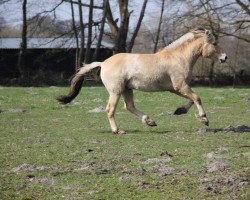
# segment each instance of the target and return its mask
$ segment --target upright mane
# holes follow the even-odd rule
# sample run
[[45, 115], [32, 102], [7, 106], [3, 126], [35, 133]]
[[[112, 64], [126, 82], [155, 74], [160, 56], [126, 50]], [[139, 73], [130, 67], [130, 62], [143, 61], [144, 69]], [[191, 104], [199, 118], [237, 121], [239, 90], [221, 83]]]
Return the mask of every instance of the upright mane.
[[175, 48], [184, 43], [187, 41], [193, 40], [195, 37], [195, 36], [199, 35], [197, 36], [203, 36], [206, 30], [207, 29], [201, 28], [197, 28], [195, 29], [194, 29], [180, 37], [180, 38], [176, 40], [164, 48], [165, 49]]

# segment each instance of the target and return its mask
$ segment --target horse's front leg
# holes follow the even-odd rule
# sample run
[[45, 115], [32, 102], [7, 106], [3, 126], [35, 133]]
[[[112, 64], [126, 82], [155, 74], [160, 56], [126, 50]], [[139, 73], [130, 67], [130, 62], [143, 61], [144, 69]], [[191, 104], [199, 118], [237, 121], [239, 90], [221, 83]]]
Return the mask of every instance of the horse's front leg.
[[181, 87], [176, 87], [176, 92], [177, 92], [182, 96], [189, 99], [193, 102], [194, 102], [196, 106], [198, 111], [198, 115], [197, 117], [200, 122], [208, 126], [209, 125], [209, 121], [204, 110], [202, 106], [202, 103], [200, 97], [194, 93], [190, 87], [186, 84], [182, 84]]
[[194, 102], [190, 100], [187, 104], [181, 106], [176, 109], [173, 114], [176, 115], [186, 114], [192, 106], [194, 103]]

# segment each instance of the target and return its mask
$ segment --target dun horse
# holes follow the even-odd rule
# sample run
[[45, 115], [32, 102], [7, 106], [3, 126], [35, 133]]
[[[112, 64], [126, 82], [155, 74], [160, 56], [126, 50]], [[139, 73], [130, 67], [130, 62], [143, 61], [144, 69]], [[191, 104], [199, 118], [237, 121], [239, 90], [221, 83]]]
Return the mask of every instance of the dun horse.
[[188, 103], [176, 109], [174, 113], [178, 115], [187, 113], [191, 106], [195, 104], [198, 111], [197, 117], [199, 121], [208, 126], [209, 122], [202, 105], [200, 97], [193, 92], [189, 85], [192, 75], [192, 70], [195, 63], [200, 56], [213, 59], [217, 59], [221, 62], [225, 62], [227, 58], [226, 54], [221, 52], [220, 48], [216, 45], [214, 36], [207, 29], [199, 28], [189, 32], [171, 44], [155, 54], [138, 54], [122, 53], [114, 55], [103, 62], [94, 62], [83, 67], [76, 73], [71, 82], [71, 87], [68, 95], [58, 97], [57, 100], [63, 104], [67, 104], [77, 96], [81, 89], [82, 84], [84, 80], [84, 75], [94, 69], [100, 67], [101, 71], [100, 75], [101, 79], [109, 94], [109, 100], [106, 109], [107, 114], [112, 131], [115, 134], [122, 134], [126, 133], [122, 129], [118, 128], [114, 117], [116, 108], [121, 95], [122, 95], [125, 103], [125, 108], [132, 113], [141, 118], [142, 122], [150, 126], [156, 126], [155, 121], [135, 107], [133, 97], [133, 89], [148, 92], [170, 91], [182, 97], [189, 99]]

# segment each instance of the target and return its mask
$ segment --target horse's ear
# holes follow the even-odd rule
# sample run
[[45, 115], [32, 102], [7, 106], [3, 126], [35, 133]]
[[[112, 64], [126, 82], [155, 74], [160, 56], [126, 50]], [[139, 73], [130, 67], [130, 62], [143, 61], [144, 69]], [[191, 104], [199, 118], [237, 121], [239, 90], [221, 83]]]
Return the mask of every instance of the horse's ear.
[[191, 31], [195, 36], [195, 37], [199, 37], [204, 35], [205, 29], [201, 28], [197, 28]]
[[214, 39], [214, 37], [212, 33], [210, 32], [212, 31], [206, 30], [205, 29], [205, 33], [207, 37], [206, 38], [208, 39], [205, 39], [209, 42], [213, 41]]
[[205, 34], [209, 36], [210, 34], [211, 36], [211, 32], [209, 30], [205, 30]]

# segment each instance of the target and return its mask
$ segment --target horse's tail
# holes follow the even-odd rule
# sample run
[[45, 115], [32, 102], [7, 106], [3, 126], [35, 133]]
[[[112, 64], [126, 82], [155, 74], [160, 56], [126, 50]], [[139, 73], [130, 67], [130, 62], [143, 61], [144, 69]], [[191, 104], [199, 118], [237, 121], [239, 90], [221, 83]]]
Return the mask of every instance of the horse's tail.
[[74, 76], [71, 81], [71, 84], [69, 93], [67, 95], [63, 95], [56, 98], [57, 100], [58, 101], [63, 104], [66, 104], [72, 101], [79, 93], [81, 89], [83, 81], [84, 81], [84, 75], [88, 72], [89, 72], [95, 68], [100, 67], [102, 62], [93, 62], [93, 63], [86, 65], [85, 66], [80, 68], [79, 70]]

